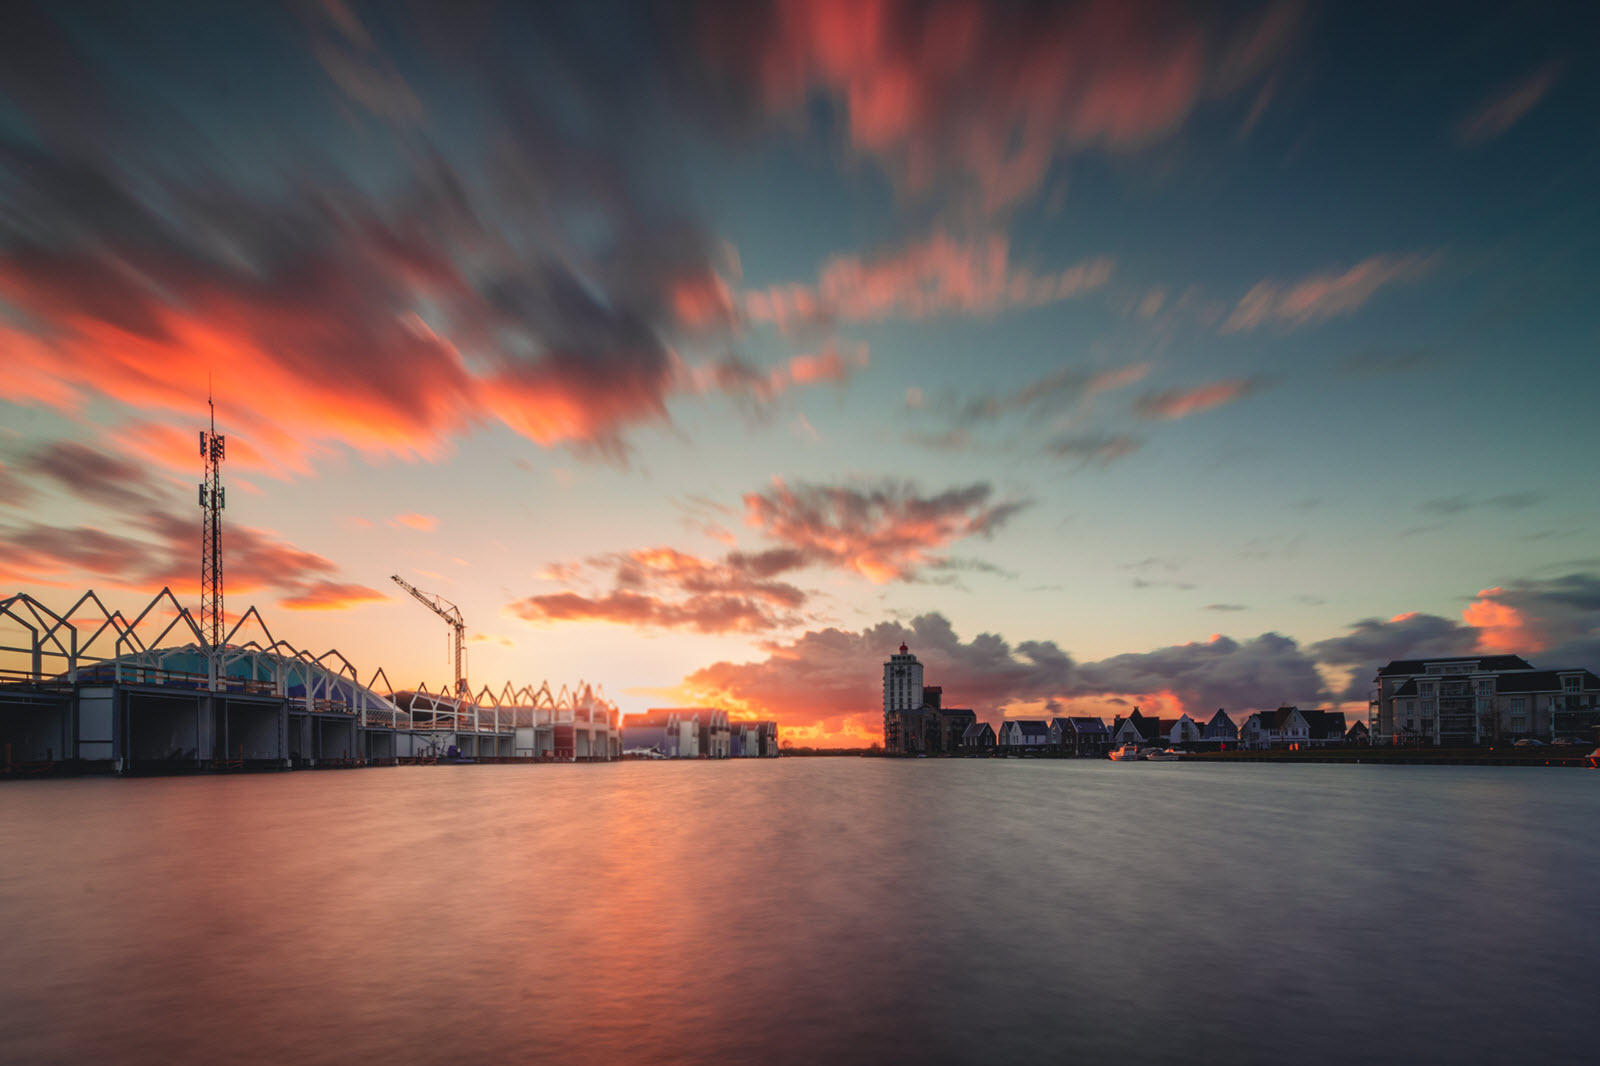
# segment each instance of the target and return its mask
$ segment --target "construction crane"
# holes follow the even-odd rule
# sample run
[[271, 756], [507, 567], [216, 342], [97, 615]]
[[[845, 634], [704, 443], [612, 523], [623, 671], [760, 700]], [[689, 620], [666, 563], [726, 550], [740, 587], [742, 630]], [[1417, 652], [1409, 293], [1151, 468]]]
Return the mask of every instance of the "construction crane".
[[458, 699], [466, 700], [471, 696], [466, 676], [465, 645], [464, 635], [465, 625], [463, 617], [457, 606], [437, 595], [424, 593], [397, 575], [391, 575], [393, 581], [403, 588], [420, 602], [442, 618], [452, 627], [454, 634], [455, 693]]

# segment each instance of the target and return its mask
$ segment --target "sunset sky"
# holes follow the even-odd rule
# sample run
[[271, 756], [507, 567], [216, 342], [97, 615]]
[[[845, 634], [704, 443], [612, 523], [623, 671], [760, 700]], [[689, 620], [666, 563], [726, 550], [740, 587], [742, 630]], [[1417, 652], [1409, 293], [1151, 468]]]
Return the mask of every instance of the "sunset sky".
[[279, 636], [410, 684], [448, 679], [446, 628], [388, 580], [391, 572], [460, 604], [470, 628], [472, 684], [599, 683], [625, 712], [688, 702], [777, 717], [796, 743], [857, 744], [879, 734], [881, 662], [904, 639], [952, 704], [983, 714], [1240, 712], [1287, 703], [1364, 711], [1373, 668], [1405, 655], [1509, 650], [1544, 666], [1600, 666], [1600, 74], [1600, 8], [1587, 4], [1456, 5], [1083, 3], [390, 4], [11, 4], [0, 42], [0, 593], [28, 592], [61, 609], [91, 586], [116, 606], [139, 606], [164, 585], [197, 604], [201, 521], [195, 490], [209, 381], [227, 446], [225, 539], [228, 609], [258, 605]]

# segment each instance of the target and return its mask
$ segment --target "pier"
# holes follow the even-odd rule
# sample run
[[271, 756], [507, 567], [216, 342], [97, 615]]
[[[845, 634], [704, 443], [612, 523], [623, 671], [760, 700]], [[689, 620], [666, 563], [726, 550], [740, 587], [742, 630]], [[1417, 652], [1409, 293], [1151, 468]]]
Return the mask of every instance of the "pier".
[[363, 684], [356, 667], [335, 649], [317, 655], [274, 637], [255, 607], [247, 610], [220, 641], [208, 641], [189, 611], [165, 588], [132, 620], [108, 608], [91, 589], [62, 613], [22, 593], [0, 601], [0, 774], [13, 776], [68, 772], [157, 773], [375, 766], [456, 758], [502, 762], [590, 762], [621, 758], [621, 733], [617, 708], [600, 691], [583, 682], [552, 692], [548, 682], [462, 696], [425, 687], [395, 691], [380, 667]]

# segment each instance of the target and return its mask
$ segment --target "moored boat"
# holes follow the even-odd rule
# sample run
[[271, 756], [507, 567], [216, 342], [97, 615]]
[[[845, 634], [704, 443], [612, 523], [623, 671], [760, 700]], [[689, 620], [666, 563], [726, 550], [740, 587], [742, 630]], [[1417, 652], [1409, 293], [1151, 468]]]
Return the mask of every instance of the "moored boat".
[[1166, 749], [1151, 748], [1142, 753], [1142, 758], [1148, 761], [1177, 761], [1181, 758], [1180, 753], [1170, 748]]
[[1140, 757], [1137, 747], [1132, 744], [1126, 744], [1121, 747], [1113, 750], [1109, 754], [1109, 758], [1114, 761], [1137, 761]]

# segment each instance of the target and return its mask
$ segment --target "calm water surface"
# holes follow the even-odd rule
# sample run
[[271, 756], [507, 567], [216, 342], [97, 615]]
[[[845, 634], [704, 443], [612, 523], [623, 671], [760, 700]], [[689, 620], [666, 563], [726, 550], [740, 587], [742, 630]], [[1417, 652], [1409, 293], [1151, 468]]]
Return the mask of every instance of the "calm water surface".
[[242, 1063], [1079, 1061], [1084, 1062], [1593, 1062], [1595, 976], [1600, 970], [1600, 773], [1503, 768], [1127, 765], [1105, 762], [788, 759], [768, 762], [403, 768], [243, 777], [0, 783], [0, 1059], [8, 1063]]

